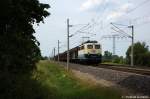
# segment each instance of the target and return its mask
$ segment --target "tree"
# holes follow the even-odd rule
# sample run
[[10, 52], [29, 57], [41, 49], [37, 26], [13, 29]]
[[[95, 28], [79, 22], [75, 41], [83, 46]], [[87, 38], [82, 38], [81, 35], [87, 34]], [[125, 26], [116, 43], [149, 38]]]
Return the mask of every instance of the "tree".
[[0, 15], [0, 71], [3, 72], [28, 72], [32, 71], [35, 67], [35, 63], [39, 60], [41, 56], [39, 47], [39, 43], [34, 36], [35, 31], [33, 28], [33, 24], [43, 22], [45, 17], [46, 17], [50, 14], [44, 9], [48, 9], [50, 6], [47, 4], [40, 3], [38, 0], [4, 0], [0, 1], [0, 10], [1, 14]]
[[[150, 65], [150, 51], [149, 53], [148, 47], [145, 42], [142, 43], [138, 42], [134, 44], [134, 64], [137, 65]], [[129, 60], [131, 59], [130, 54], [131, 56], [131, 47], [130, 45], [126, 53], [126, 58], [128, 65], [131, 61]]]
[[112, 53], [108, 51], [104, 51], [103, 60], [103, 62], [110, 62], [114, 63], [125, 64], [125, 58], [123, 56], [113, 55], [112, 54]]
[[50, 59], [46, 56], [41, 56], [41, 60], [47, 60]]
[[105, 51], [104, 54], [103, 58], [103, 62], [111, 62], [112, 60], [112, 53], [108, 51]]
[[113, 62], [114, 63], [125, 64], [125, 60], [123, 56], [113, 55], [112, 63]]

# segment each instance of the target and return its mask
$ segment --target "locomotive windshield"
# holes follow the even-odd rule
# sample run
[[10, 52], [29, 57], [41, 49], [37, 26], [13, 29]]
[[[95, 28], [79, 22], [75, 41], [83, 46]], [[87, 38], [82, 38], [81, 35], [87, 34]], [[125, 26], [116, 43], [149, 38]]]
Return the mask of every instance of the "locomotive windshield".
[[84, 48], [84, 46], [81, 46], [80, 49], [83, 50]]
[[88, 50], [89, 49], [93, 49], [93, 45], [87, 45]]
[[95, 45], [95, 49], [100, 49], [100, 45]]

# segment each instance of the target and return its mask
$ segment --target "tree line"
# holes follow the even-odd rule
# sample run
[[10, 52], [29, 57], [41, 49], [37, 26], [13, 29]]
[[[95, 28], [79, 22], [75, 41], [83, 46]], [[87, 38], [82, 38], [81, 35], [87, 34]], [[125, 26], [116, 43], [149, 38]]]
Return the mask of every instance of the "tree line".
[[[145, 42], [138, 42], [134, 44], [134, 65], [141, 66], [150, 66], [150, 52], [148, 47]], [[126, 56], [125, 58], [122, 56], [114, 55], [113, 56], [111, 52], [107, 51], [104, 52], [103, 58], [103, 62], [109, 62], [121, 64], [130, 64], [131, 62], [131, 47], [130, 45], [126, 52]]]

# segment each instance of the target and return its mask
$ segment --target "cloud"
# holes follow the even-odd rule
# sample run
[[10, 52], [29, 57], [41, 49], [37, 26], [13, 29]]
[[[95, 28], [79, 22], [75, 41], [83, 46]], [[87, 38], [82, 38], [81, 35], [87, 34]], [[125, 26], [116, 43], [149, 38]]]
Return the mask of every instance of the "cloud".
[[108, 20], [113, 19], [115, 19], [123, 15], [123, 12], [111, 12], [107, 17], [106, 19]]
[[118, 8], [117, 9], [119, 10], [113, 11], [112, 11], [108, 14], [107, 19], [107, 20], [111, 20], [109, 19], [114, 20], [115, 20], [120, 17], [124, 15], [127, 11], [133, 7], [133, 4], [129, 3], [127, 3], [122, 5]]
[[102, 4], [104, 0], [88, 0], [82, 4], [80, 8], [80, 11], [83, 11], [91, 9], [96, 6], [99, 5], [101, 5]]
[[[94, 11], [98, 13], [103, 13], [104, 10], [102, 9], [106, 7], [108, 9], [105, 11], [106, 15], [105, 13], [106, 17], [106, 20], [117, 20], [115, 19], [119, 18], [129, 11], [132, 7], [133, 9], [133, 4], [128, 2], [127, 4], [127, 2], [123, 0], [124, 1], [116, 0], [87, 0], [81, 5], [80, 10], [81, 11]], [[112, 10], [115, 9], [117, 10]]]
[[131, 3], [127, 3], [123, 5], [119, 8], [123, 11], [126, 12], [133, 7], [133, 4]]
[[119, 0], [86, 0], [82, 5], [81, 3], [80, 11], [85, 11], [93, 9], [95, 9], [99, 6], [102, 6], [103, 8], [103, 5], [106, 5], [104, 4], [109, 5], [110, 3], [111, 6], [115, 6], [120, 4], [122, 2]]

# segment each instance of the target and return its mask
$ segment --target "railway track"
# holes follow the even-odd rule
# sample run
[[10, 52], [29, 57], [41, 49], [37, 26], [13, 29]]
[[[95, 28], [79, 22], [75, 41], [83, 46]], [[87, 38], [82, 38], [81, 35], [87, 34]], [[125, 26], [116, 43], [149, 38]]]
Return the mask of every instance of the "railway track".
[[[86, 66], [90, 66], [100, 68], [102, 68], [114, 70], [125, 72], [133, 73], [137, 74], [150, 76], [150, 67], [143, 67], [145, 68], [137, 67], [138, 66], [131, 67], [127, 65], [122, 65], [108, 64], [92, 65], [90, 65], [84, 64]], [[78, 64], [79, 63], [72, 63], [74, 64]], [[83, 65], [83, 64], [79, 64], [81, 65]]]
[[[129, 67], [122, 65], [118, 66], [109, 64], [101, 64], [96, 67], [110, 69], [120, 71], [134, 73], [143, 75], [147, 75], [150, 76], [150, 69], [148, 68], [141, 69], [143, 68], [130, 67], [128, 66]], [[123, 68], [123, 66], [124, 66], [124, 67]]]
[[[102, 80], [103, 79], [112, 83], [116, 85], [117, 89], [118, 87], [118, 85], [122, 87], [127, 89], [132, 90], [133, 94], [138, 95], [146, 95], [150, 96], [150, 69], [148, 68], [141, 69], [137, 67], [132, 67], [132, 68], [128, 66], [119, 66], [113, 65], [101, 64], [98, 66], [76, 64], [70, 63], [70, 67], [68, 68], [79, 71], [83, 73], [88, 73], [88, 74], [93, 76], [94, 77], [98, 80]], [[66, 67], [66, 63], [62, 63], [62, 65]]]

